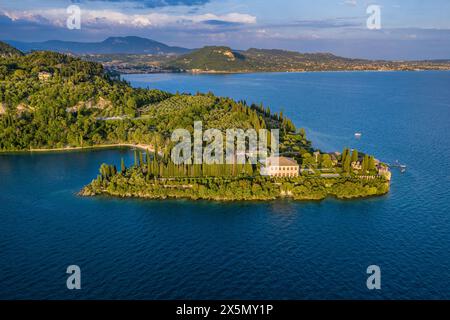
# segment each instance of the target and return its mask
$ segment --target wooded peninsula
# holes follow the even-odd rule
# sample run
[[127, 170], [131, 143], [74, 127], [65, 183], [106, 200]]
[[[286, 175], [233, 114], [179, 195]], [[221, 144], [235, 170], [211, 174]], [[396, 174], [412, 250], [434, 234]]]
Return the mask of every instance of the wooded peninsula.
[[[343, 199], [382, 195], [389, 191], [390, 175], [388, 167], [373, 156], [347, 148], [340, 152], [326, 152], [315, 149], [307, 138], [305, 130], [296, 128], [292, 121], [281, 112], [272, 112], [268, 106], [252, 104], [216, 96], [212, 93], [183, 94], [179, 93], [173, 94], [157, 90], [135, 88], [105, 71], [101, 64], [87, 61], [54, 52], [33, 52], [26, 55], [4, 43], [0, 43], [0, 150], [4, 152], [94, 147], [104, 145], [115, 145], [148, 146], [147, 150], [136, 148], [134, 165], [126, 167], [123, 161], [120, 170], [109, 164], [102, 165], [98, 176], [79, 193], [84, 196], [105, 195], [124, 197], [137, 197], [153, 199], [178, 198], [217, 200], [269, 200], [286, 197], [298, 200], [320, 200], [330, 196]], [[172, 132], [182, 127], [192, 133], [194, 121], [201, 121], [206, 129], [213, 128], [225, 131], [230, 128], [280, 130], [280, 158], [288, 164], [275, 167], [271, 174], [261, 175], [261, 168], [264, 164], [194, 164], [174, 165], [169, 158], [174, 145], [170, 138]]]

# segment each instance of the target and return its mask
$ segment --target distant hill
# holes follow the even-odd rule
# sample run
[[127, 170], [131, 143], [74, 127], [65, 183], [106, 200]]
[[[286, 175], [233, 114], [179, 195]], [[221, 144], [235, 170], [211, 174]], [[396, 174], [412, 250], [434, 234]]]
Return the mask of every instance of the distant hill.
[[19, 56], [23, 55], [22, 52], [6, 43], [0, 41], [0, 57], [10, 57]]
[[111, 37], [101, 42], [71, 42], [67, 41], [53, 40], [42, 42], [31, 42], [31, 43], [15, 41], [6, 41], [11, 45], [25, 52], [29, 52], [35, 50], [39, 50], [54, 51], [64, 53], [70, 53], [78, 55], [83, 54], [149, 54], [178, 55], [187, 53], [191, 50], [185, 48], [169, 46], [165, 44], [149, 39], [139, 37], [130, 36], [126, 37]]
[[168, 62], [167, 65], [172, 68], [188, 70], [201, 70], [205, 71], [212, 70], [228, 71], [237, 70], [245, 70], [252, 68], [252, 64], [243, 54], [228, 47], [222, 46], [207, 46], [177, 58]]
[[234, 50], [228, 47], [217, 47], [211, 46], [202, 48], [172, 60], [166, 64], [171, 67], [184, 70], [211, 71], [264, 71], [295, 70], [309, 66], [315, 63], [333, 62], [348, 63], [354, 60], [338, 57], [328, 53], [306, 54], [296, 52], [280, 50], [251, 49], [244, 51]]
[[375, 60], [353, 59], [341, 57], [328, 53], [303, 53], [281, 50], [256, 49], [252, 48], [245, 51], [237, 50], [222, 46], [208, 46], [170, 60], [164, 64], [164, 68], [184, 71], [199, 72], [284, 72], [340, 70], [404, 70], [427, 69], [449, 69], [448, 61], [415, 61], [402, 62]]
[[313, 67], [314, 65], [321, 66], [325, 63], [330, 64], [332, 63], [337, 64], [347, 65], [357, 61], [364, 62], [364, 60], [357, 60], [339, 57], [328, 53], [302, 53], [282, 50], [250, 49], [245, 51], [235, 50], [228, 47], [220, 46], [208, 46], [170, 60], [166, 65], [171, 68], [196, 71], [228, 71], [232, 72], [237, 71], [243, 72], [248, 71], [286, 71], [304, 69]]

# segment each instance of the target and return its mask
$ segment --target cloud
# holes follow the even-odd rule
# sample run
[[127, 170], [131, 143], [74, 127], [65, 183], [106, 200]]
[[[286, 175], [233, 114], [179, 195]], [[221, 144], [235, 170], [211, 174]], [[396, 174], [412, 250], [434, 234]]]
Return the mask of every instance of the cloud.
[[103, 2], [108, 3], [106, 2], [117, 3], [132, 4], [135, 6], [150, 8], [154, 8], [172, 6], [197, 6], [206, 4], [210, 2], [210, 0], [124, 0], [72, 0], [73, 3], [94, 2]]
[[220, 20], [206, 20], [202, 22], [205, 24], [215, 26], [236, 26], [241, 25], [241, 23], [231, 22]]
[[318, 28], [322, 29], [323, 28], [340, 28], [353, 27], [360, 26], [361, 22], [357, 20], [360, 18], [337, 18], [333, 19], [311, 20], [300, 20], [296, 21], [291, 24], [293, 26], [301, 27]]
[[[155, 12], [144, 14], [126, 14], [119, 11], [111, 10], [81, 10], [81, 21], [82, 25], [90, 27], [114, 26], [140, 28], [155, 27], [167, 27], [181, 25], [185, 26], [198, 24], [219, 25], [256, 24], [256, 17], [247, 14], [237, 13], [231, 13], [220, 15], [209, 13], [203, 14], [181, 15], [174, 15], [165, 13]], [[65, 27], [68, 15], [66, 11], [62, 9], [48, 9], [46, 10], [18, 11], [3, 11], [3, 14], [8, 17], [13, 21], [22, 20], [32, 22], [38, 22], [60, 27]]]
[[347, 5], [353, 6], [357, 6], [357, 0], [344, 0], [344, 1], [343, 3]]

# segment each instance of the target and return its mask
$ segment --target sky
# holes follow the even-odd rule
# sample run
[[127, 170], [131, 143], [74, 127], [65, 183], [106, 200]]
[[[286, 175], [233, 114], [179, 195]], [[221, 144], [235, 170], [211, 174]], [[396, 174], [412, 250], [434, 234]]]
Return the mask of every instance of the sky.
[[[235, 49], [262, 48], [271, 48], [310, 52], [329, 52], [343, 56], [376, 59], [450, 59], [450, 1], [446, 0], [311, 0], [124, 0], [0, 0], [0, 39], [31, 42], [51, 40], [81, 41], [86, 42], [101, 41], [110, 36], [139, 36], [152, 39], [171, 45], [194, 48], [210, 45], [226, 45]], [[80, 29], [68, 29], [67, 22], [70, 15], [66, 9], [74, 4], [80, 8]], [[370, 15], [367, 10], [370, 5], [378, 5], [380, 22], [377, 29], [368, 28], [367, 21]]]

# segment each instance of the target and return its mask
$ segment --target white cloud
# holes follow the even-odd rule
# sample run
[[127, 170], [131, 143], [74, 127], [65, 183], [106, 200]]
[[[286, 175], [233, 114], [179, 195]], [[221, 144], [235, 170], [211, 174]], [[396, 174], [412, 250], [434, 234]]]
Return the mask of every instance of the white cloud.
[[[248, 14], [236, 13], [231, 13], [220, 15], [209, 13], [197, 15], [176, 15], [164, 13], [134, 14], [125, 14], [121, 12], [112, 10], [81, 10], [81, 17], [82, 24], [91, 25], [116, 25], [140, 28], [147, 27], [160, 27], [181, 24], [194, 24], [201, 23], [213, 20], [227, 23], [256, 24], [256, 17]], [[58, 26], [64, 26], [66, 22], [68, 15], [64, 9], [50, 9], [48, 10], [16, 11], [4, 11], [3, 14], [14, 20], [40, 21], [44, 20], [53, 25]]]
[[356, 6], [357, 4], [357, 0], [344, 0], [344, 4], [352, 6]]

